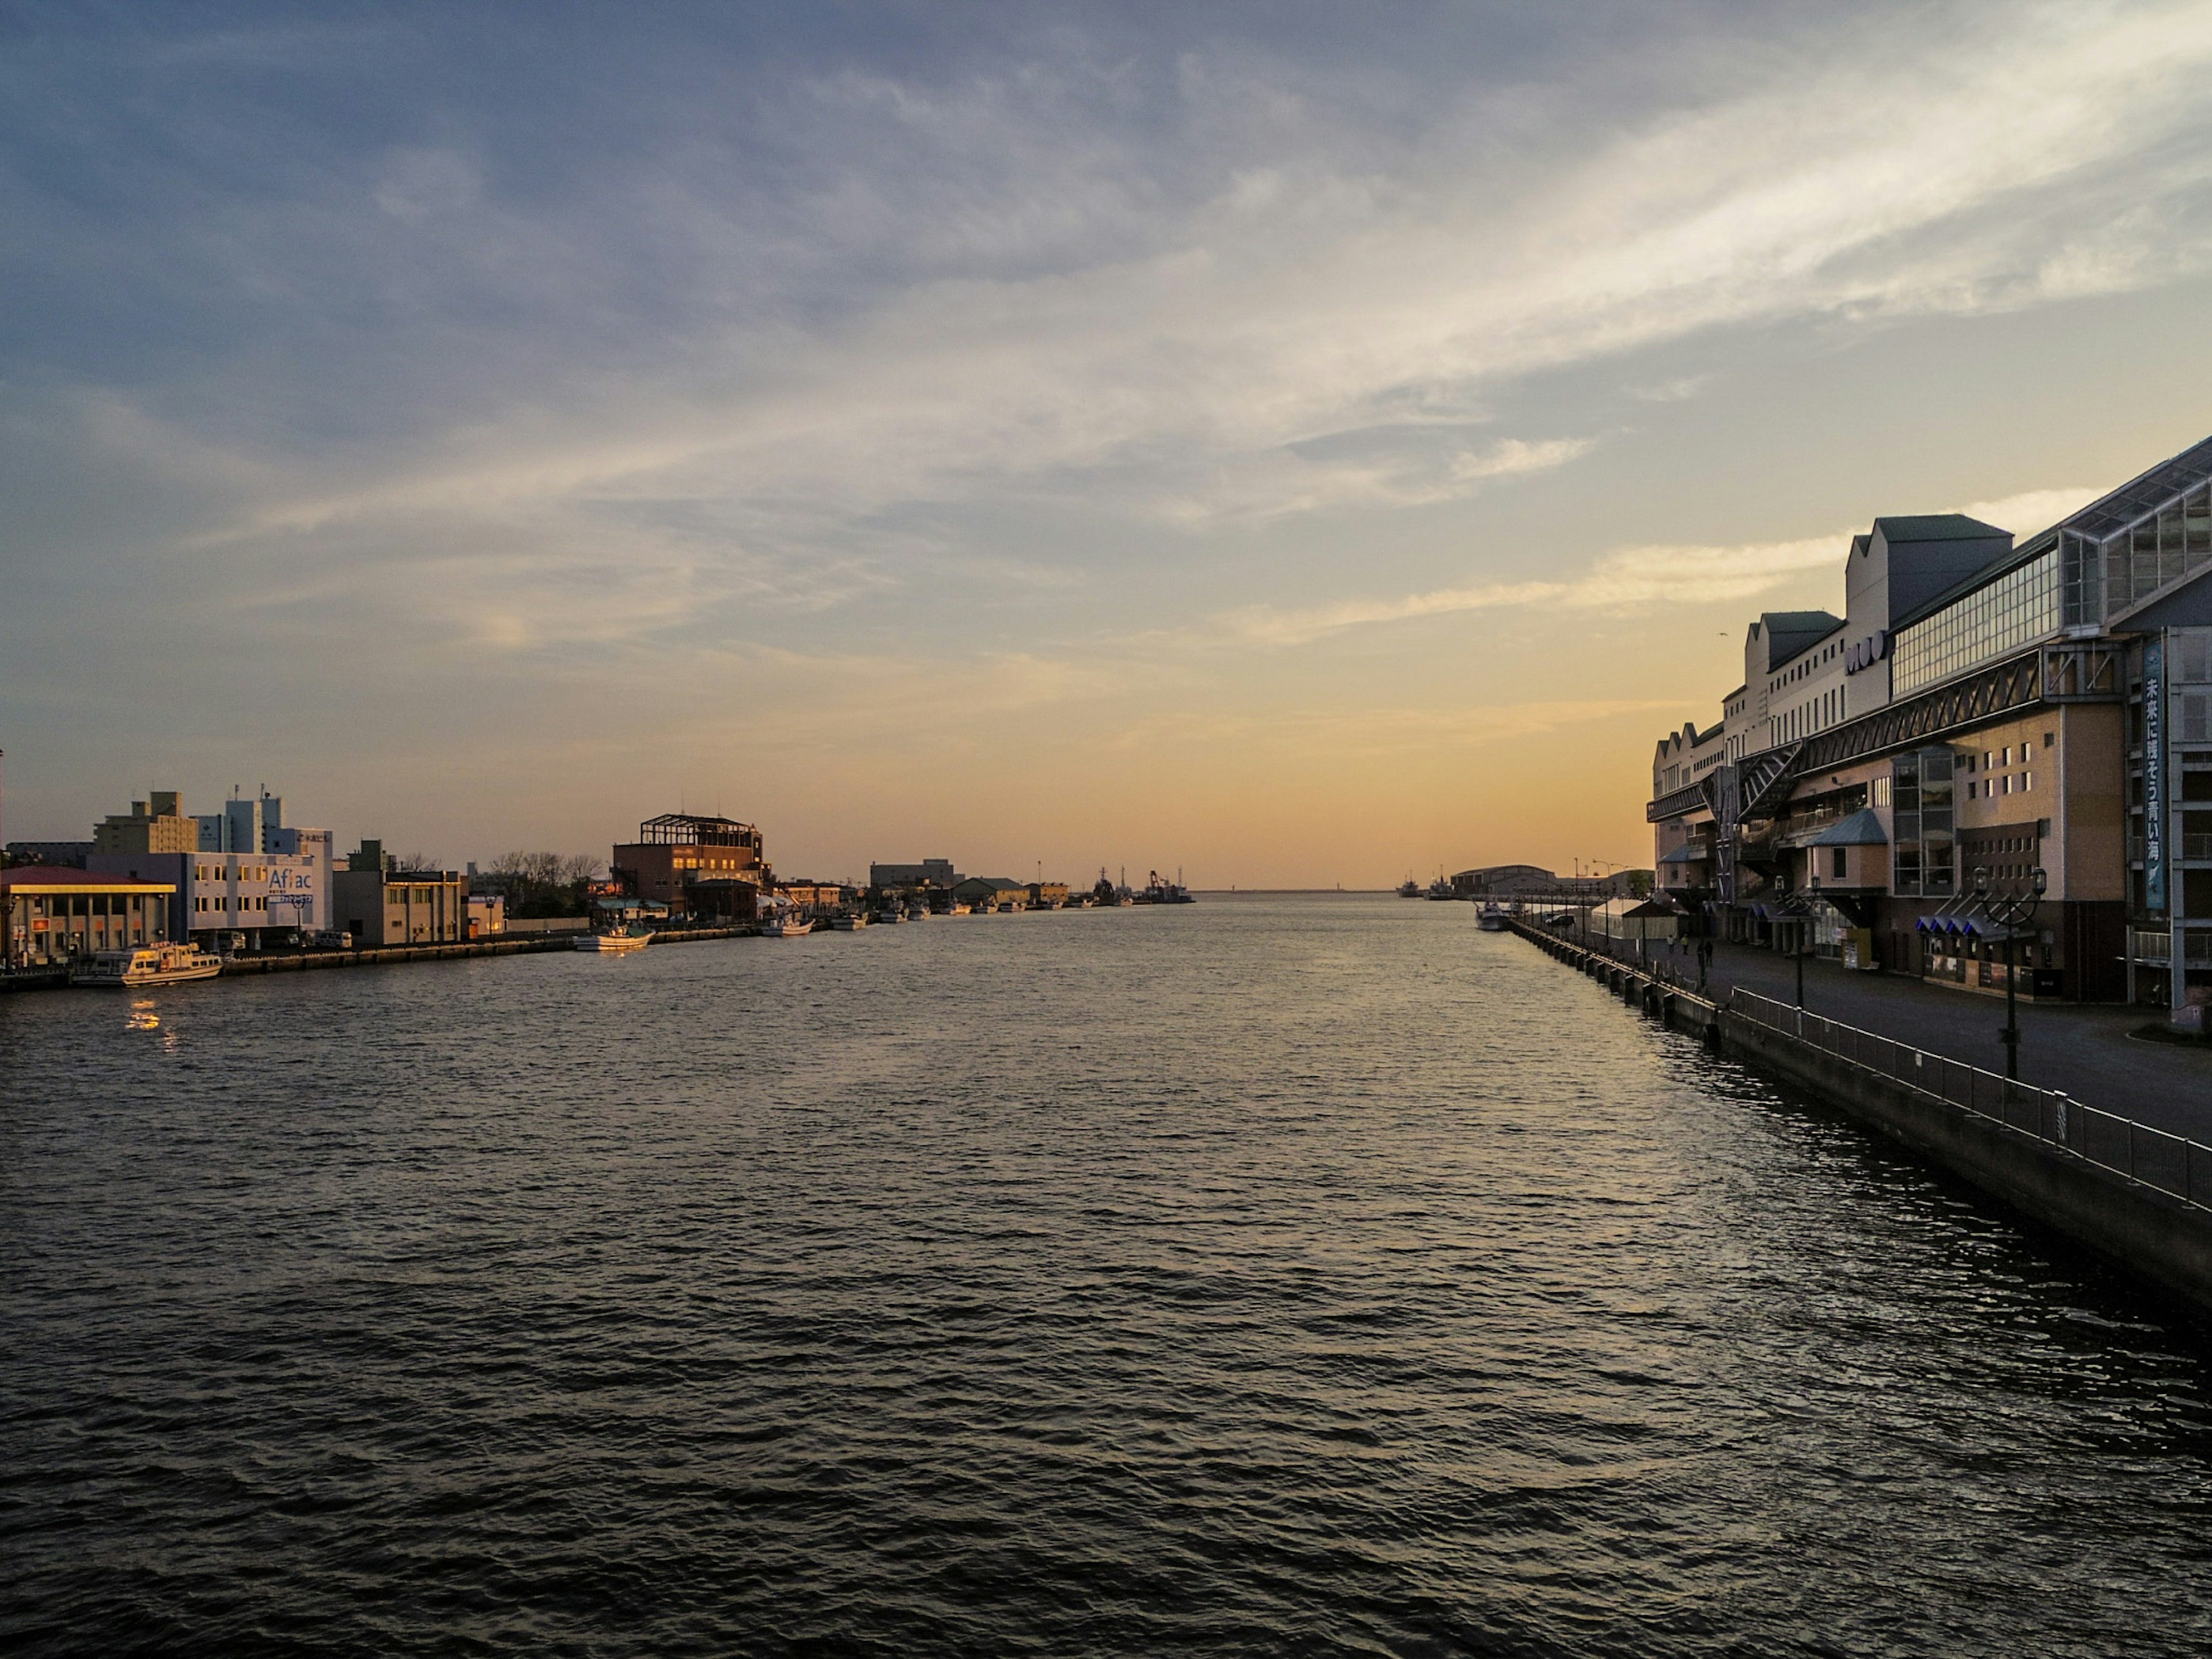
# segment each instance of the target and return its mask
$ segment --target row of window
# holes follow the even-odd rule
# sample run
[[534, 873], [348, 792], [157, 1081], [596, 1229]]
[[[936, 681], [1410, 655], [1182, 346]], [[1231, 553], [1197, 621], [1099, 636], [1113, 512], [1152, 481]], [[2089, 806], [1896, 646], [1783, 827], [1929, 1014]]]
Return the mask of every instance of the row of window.
[[2054, 549], [1947, 608], [1899, 631], [1892, 645], [1893, 694], [1900, 696], [2011, 652], [2056, 631], [2060, 624], [2058, 555]]
[[234, 910], [240, 912], [265, 912], [269, 907], [269, 899], [264, 896], [242, 896], [234, 905], [210, 896], [203, 896], [194, 898], [195, 913], [228, 913]]

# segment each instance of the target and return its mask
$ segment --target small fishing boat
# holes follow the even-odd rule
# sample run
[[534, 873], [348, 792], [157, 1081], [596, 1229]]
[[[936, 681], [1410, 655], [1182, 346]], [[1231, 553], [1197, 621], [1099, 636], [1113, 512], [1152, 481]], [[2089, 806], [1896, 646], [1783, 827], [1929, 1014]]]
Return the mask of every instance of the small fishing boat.
[[865, 915], [840, 915], [831, 918], [828, 925], [833, 931], [858, 931], [869, 926], [868, 919]]
[[1484, 903], [1478, 914], [1478, 927], [1481, 932], [1508, 932], [1508, 923], [1505, 913], [1495, 902]]
[[222, 964], [220, 957], [203, 951], [197, 945], [162, 943], [148, 946], [95, 951], [70, 975], [70, 983], [80, 986], [140, 987], [187, 982], [214, 978], [221, 973]]
[[594, 933], [579, 936], [574, 947], [580, 951], [599, 954], [626, 955], [642, 950], [652, 942], [652, 933], [641, 926], [635, 926], [603, 933]]
[[811, 933], [814, 924], [811, 921], [793, 915], [784, 915], [770, 921], [762, 929], [763, 936], [771, 938], [788, 938], [803, 937]]

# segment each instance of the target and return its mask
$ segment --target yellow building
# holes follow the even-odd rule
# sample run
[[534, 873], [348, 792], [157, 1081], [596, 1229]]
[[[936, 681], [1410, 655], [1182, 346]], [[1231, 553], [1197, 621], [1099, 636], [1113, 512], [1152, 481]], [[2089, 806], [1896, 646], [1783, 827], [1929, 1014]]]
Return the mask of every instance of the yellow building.
[[154, 791], [147, 800], [131, 802], [129, 815], [111, 815], [94, 830], [94, 851], [104, 854], [152, 854], [194, 853], [199, 849], [199, 825], [196, 819], [181, 814], [179, 791]]

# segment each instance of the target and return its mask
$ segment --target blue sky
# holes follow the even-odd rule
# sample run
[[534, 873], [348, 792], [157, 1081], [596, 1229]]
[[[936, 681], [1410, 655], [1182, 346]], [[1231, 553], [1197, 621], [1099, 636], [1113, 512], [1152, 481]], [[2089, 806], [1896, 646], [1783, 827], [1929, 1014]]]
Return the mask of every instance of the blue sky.
[[2212, 429], [2212, 5], [2127, 7], [0, 7], [0, 719], [9, 836], [69, 835], [155, 786], [202, 801], [264, 781], [307, 819], [460, 860], [526, 845], [599, 849], [640, 817], [683, 804], [753, 817], [792, 873], [945, 853], [974, 870], [1180, 863], [1206, 882], [1362, 884], [1494, 859], [1636, 858], [1651, 739], [1716, 708], [1757, 609], [1836, 603], [1844, 538], [1877, 514], [1974, 507], [2022, 534]]

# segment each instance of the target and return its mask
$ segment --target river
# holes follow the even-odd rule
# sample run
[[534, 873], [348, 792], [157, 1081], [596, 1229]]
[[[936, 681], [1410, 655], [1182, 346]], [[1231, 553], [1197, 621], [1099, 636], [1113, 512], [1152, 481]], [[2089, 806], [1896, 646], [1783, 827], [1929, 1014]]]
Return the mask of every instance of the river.
[[1218, 896], [1187, 908], [952, 919], [799, 939], [657, 946], [629, 959], [546, 956], [0, 1000], [0, 1642], [10, 1653], [708, 1654], [2142, 1654], [2212, 1647], [2212, 1376], [2203, 1337], [2138, 1292], [1830, 1114], [1654, 1026], [1514, 937], [1477, 933], [1472, 908], [1365, 896]]

